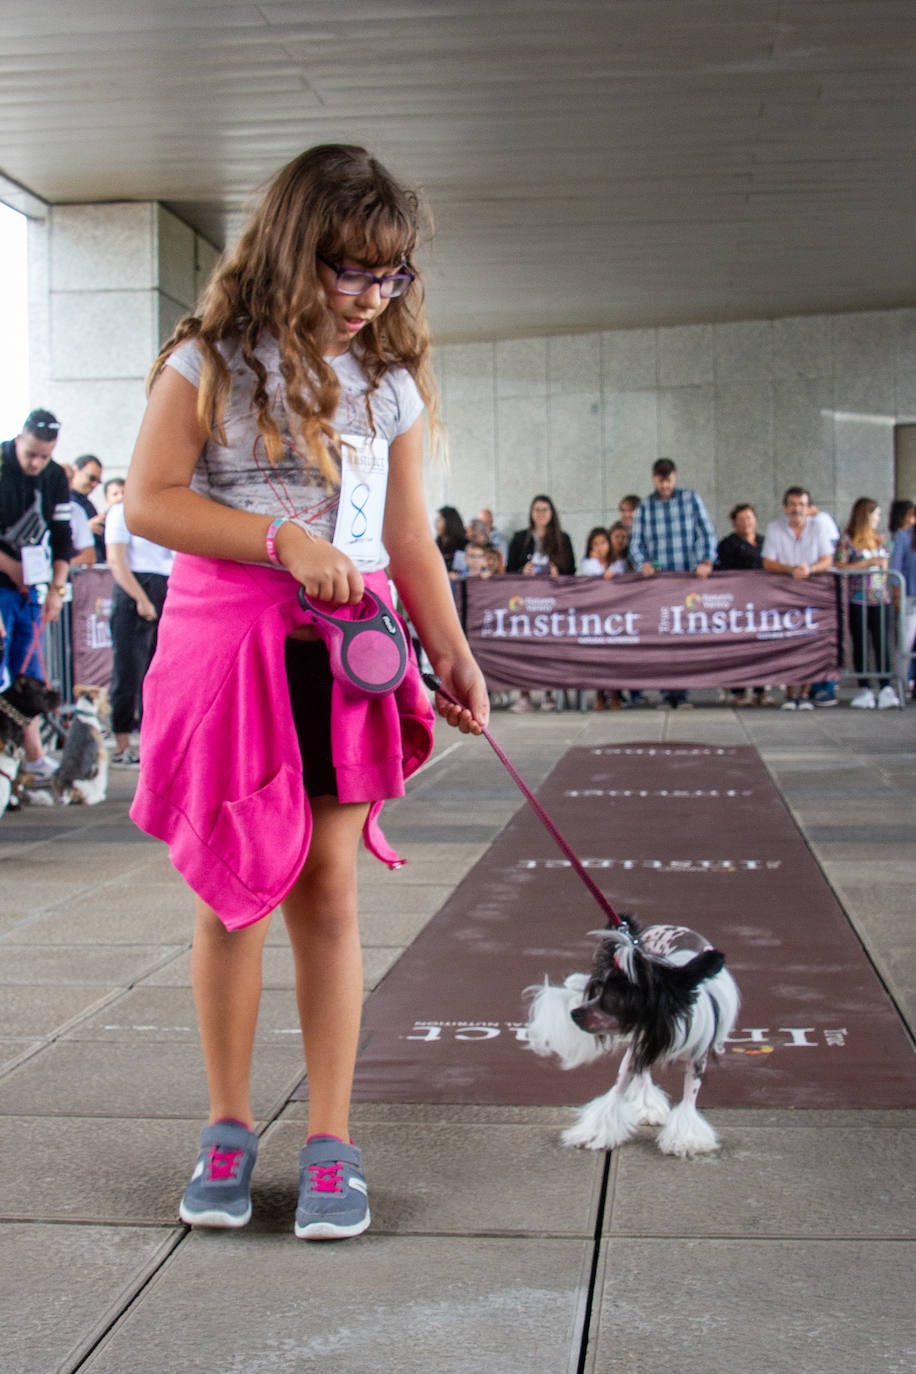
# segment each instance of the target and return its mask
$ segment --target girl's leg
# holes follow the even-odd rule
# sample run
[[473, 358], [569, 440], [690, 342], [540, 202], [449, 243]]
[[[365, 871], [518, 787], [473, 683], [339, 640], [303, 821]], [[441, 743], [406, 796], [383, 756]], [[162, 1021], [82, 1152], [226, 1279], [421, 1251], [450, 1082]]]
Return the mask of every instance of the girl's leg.
[[193, 989], [210, 1098], [210, 1123], [231, 1118], [251, 1127], [253, 1120], [250, 1096], [250, 1070], [261, 989], [261, 955], [269, 924], [269, 917], [240, 930], [228, 931], [211, 908], [198, 898], [191, 964]]
[[309, 1082], [309, 1135], [331, 1135], [349, 1141], [349, 1109], [362, 1009], [362, 959], [357, 917], [356, 853], [369, 804], [340, 804], [335, 797], [321, 796], [310, 799], [314, 828], [305, 865], [282, 907], [294, 954], [298, 1006]]

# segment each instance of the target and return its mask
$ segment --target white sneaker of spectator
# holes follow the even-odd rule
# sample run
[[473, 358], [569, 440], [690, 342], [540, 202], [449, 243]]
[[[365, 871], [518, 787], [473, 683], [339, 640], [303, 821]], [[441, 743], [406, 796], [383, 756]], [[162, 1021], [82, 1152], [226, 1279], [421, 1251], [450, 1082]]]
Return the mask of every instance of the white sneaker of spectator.
[[855, 696], [850, 703], [851, 708], [866, 709], [875, 709], [876, 705], [876, 699], [874, 693], [871, 688], [866, 687]]
[[900, 700], [894, 689], [890, 684], [886, 684], [880, 691], [877, 701], [877, 709], [883, 709], [898, 708], [900, 705]]
[[31, 774], [36, 781], [43, 782], [49, 781], [58, 770], [60, 764], [45, 754], [40, 759], [27, 761], [22, 766], [23, 772]]

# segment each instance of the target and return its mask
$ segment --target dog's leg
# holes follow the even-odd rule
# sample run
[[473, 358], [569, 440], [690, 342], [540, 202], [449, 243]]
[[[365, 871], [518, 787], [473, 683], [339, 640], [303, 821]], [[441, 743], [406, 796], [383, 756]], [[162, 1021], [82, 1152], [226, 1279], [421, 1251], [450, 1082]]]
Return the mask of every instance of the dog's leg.
[[640, 1124], [638, 1111], [630, 1099], [629, 1091], [632, 1078], [631, 1063], [631, 1052], [628, 1048], [621, 1063], [616, 1082], [609, 1092], [593, 1100], [578, 1110], [576, 1122], [562, 1134], [563, 1143], [568, 1146], [583, 1146], [590, 1149], [612, 1149], [632, 1137]]
[[683, 1157], [712, 1152], [719, 1148], [719, 1141], [713, 1128], [697, 1110], [696, 1104], [706, 1065], [705, 1054], [701, 1059], [689, 1062], [685, 1074], [684, 1094], [681, 1100], [671, 1111], [667, 1122], [657, 1138], [657, 1144], [663, 1153]]
[[634, 1075], [627, 1091], [627, 1099], [637, 1113], [639, 1125], [660, 1126], [665, 1124], [669, 1118], [670, 1108], [669, 1100], [666, 1094], [654, 1084], [650, 1071]]

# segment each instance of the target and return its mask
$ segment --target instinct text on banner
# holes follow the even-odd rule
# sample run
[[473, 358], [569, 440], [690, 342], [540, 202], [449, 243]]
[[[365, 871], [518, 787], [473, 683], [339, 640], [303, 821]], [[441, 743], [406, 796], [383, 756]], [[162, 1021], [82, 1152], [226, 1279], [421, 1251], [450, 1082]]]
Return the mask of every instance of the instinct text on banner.
[[471, 647], [491, 688], [689, 688], [807, 682], [823, 679], [838, 665], [841, 645], [836, 580], [827, 573], [802, 579], [756, 572], [718, 573], [703, 581], [688, 574], [659, 574], [648, 580], [634, 575], [613, 578], [505, 576], [464, 580], [466, 628]]

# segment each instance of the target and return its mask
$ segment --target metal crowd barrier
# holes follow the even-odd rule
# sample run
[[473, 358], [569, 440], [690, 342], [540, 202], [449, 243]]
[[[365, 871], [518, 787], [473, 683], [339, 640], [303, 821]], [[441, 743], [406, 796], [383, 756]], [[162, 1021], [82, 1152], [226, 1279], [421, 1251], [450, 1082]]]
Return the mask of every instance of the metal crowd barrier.
[[[895, 570], [859, 570], [852, 568], [832, 568], [832, 572], [841, 582], [843, 594], [838, 600], [842, 615], [841, 642], [844, 647], [840, 669], [841, 679], [867, 677], [892, 686], [898, 696], [901, 709], [905, 706], [913, 656], [913, 644], [906, 645], [905, 613], [906, 589], [904, 577]], [[870, 577], [882, 577], [890, 596], [887, 615], [878, 619], [878, 646], [873, 645], [868, 630], [868, 602], [853, 600], [857, 583], [865, 587]], [[857, 616], [865, 651], [864, 664], [857, 666], [853, 660], [853, 648], [850, 620]]]
[[40, 643], [49, 684], [60, 694], [62, 708], [72, 705], [74, 683], [81, 681], [107, 686], [109, 682], [111, 653], [108, 620], [112, 578], [107, 564], [71, 568], [72, 599], [65, 601], [58, 621], [44, 626]]

